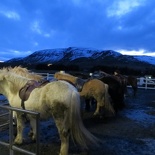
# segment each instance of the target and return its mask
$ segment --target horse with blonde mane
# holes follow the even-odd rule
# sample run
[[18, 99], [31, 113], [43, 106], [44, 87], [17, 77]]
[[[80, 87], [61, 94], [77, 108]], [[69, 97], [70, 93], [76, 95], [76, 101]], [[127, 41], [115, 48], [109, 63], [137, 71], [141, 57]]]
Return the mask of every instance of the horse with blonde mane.
[[5, 69], [14, 73], [22, 76], [25, 77], [32, 79], [32, 80], [41, 81], [45, 78], [44, 77], [35, 73], [30, 72], [28, 69], [20, 66], [16, 66], [12, 68], [12, 67], [3, 68], [4, 71]]
[[[94, 115], [96, 115], [100, 114], [100, 109], [107, 110], [111, 113], [109, 114], [113, 114], [115, 113], [112, 104], [111, 106], [110, 97], [108, 91], [108, 85], [97, 79], [90, 79], [86, 81], [85, 81], [82, 79], [72, 75], [62, 72], [56, 72], [54, 75], [55, 78], [59, 80], [63, 80], [67, 81], [71, 83], [76, 87], [79, 87], [79, 84], [81, 89], [79, 90], [80, 96], [85, 98], [86, 99], [94, 98], [96, 100], [97, 104], [96, 111], [95, 109]], [[82, 81], [82, 86], [80, 85], [78, 81]]]
[[[69, 138], [70, 134], [75, 143], [78, 144], [84, 148], [88, 148], [90, 144], [94, 146], [98, 144], [99, 140], [85, 128], [81, 118], [80, 103], [80, 96], [76, 88], [67, 82], [63, 81], [55, 81], [47, 84], [41, 87], [36, 87], [31, 93], [29, 97], [25, 102], [25, 109], [41, 113], [40, 114], [41, 119], [47, 119], [53, 117], [57, 127], [61, 142], [60, 151], [59, 155], [68, 155], [69, 145]], [[0, 69], [0, 93], [4, 95], [8, 99], [10, 106], [22, 109], [21, 104], [21, 99], [19, 95], [19, 91], [32, 79], [23, 77], [15, 73], [8, 69]], [[17, 135], [14, 141], [17, 145], [23, 143], [23, 135], [24, 123], [22, 113], [17, 112]], [[33, 132], [32, 140], [36, 140], [36, 125], [34, 117], [32, 115], [26, 114], [30, 122]]]
[[[3, 70], [6, 70], [22, 76], [30, 79], [33, 80], [42, 82], [44, 78], [44, 77], [35, 73], [30, 72], [28, 69], [20, 66], [14, 66], [16, 67], [11, 67], [3, 68]], [[17, 112], [13, 111], [13, 122], [15, 126], [17, 121], [16, 118], [16, 113]], [[29, 134], [31, 135], [31, 130]]]

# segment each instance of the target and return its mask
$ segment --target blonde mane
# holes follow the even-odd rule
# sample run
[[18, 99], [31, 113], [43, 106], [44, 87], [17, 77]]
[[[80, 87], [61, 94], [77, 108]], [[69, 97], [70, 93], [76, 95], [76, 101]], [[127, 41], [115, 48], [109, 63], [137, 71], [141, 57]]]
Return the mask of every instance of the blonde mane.
[[18, 92], [26, 83], [29, 79], [20, 75], [18, 75], [13, 72], [12, 72], [6, 68], [2, 68], [4, 69], [0, 70], [0, 73], [4, 75], [2, 76], [7, 79], [6, 80], [8, 81], [8, 84], [12, 93], [14, 94]]
[[69, 81], [73, 83], [74, 85], [76, 82], [78, 77], [76, 77], [66, 73], [57, 72], [54, 74], [54, 78], [61, 80], [61, 79]]
[[43, 76], [33, 73], [32, 73], [26, 68], [24, 68], [20, 66], [17, 66], [13, 68], [11, 67], [6, 68], [5, 70], [9, 70], [9, 71], [22, 76], [25, 77], [29, 78], [33, 80], [39, 81], [43, 79]]

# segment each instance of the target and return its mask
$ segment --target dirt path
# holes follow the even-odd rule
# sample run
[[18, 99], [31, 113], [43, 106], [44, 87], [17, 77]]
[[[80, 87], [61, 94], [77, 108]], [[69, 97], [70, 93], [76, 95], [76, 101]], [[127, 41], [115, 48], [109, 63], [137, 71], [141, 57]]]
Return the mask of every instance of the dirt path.
[[[136, 99], [130, 96], [126, 98], [126, 108], [117, 114], [118, 115], [114, 118], [100, 119], [96, 119], [91, 117], [92, 113], [84, 113], [84, 123], [87, 128], [95, 135], [101, 139], [102, 139], [103, 143], [100, 148], [92, 148], [87, 151], [83, 151], [78, 148], [71, 143], [70, 146], [70, 155], [155, 155], [155, 94], [155, 90], [143, 90], [139, 89]], [[57, 130], [53, 122], [47, 121], [46, 123], [42, 121], [40, 137], [41, 141], [41, 155], [48, 155], [50, 154], [54, 155], [58, 155], [59, 150], [60, 146], [60, 139], [59, 141]], [[21, 147], [25, 148], [29, 148], [30, 150], [34, 150], [34, 144], [30, 140], [26, 140], [26, 143]], [[0, 131], [0, 138], [6, 140], [7, 140], [7, 131]], [[1, 155], [8, 155], [7, 149], [0, 145], [0, 149], [3, 154]], [[17, 153], [15, 155], [21, 155], [23, 154]]]

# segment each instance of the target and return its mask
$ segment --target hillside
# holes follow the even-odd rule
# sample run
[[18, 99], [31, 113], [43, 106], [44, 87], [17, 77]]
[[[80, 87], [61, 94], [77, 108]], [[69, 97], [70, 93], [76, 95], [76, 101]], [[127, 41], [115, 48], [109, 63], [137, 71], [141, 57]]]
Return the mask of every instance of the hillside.
[[123, 55], [115, 51], [109, 50], [100, 50], [96, 49], [84, 48], [69, 47], [69, 48], [49, 49], [37, 51], [26, 57], [22, 58], [15, 58], [10, 60], [3, 63], [3, 66], [14, 66], [19, 65], [28, 67], [32, 68], [36, 68], [36, 66], [43, 64], [46, 66], [49, 64], [55, 65], [72, 66], [76, 66], [76, 68], [84, 70], [84, 69], [88, 70], [98, 66], [99, 67], [103, 66], [117, 68], [126, 68], [138, 70], [147, 70], [151, 69], [151, 70], [155, 68], [155, 65], [151, 62], [155, 62], [155, 61], [152, 60], [150, 63], [149, 60], [153, 59], [155, 60], [155, 58], [154, 57], [134, 56]]

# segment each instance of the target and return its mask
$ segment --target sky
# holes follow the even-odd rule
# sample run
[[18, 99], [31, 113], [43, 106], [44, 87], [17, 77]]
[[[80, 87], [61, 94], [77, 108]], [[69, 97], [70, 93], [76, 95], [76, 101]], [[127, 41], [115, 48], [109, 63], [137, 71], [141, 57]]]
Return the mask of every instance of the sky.
[[148, 55], [155, 56], [155, 0], [0, 0], [0, 61], [6, 61], [13, 58], [24, 57], [29, 55], [39, 50], [72, 47], [95, 48], [101, 50], [112, 50], [129, 55]]

